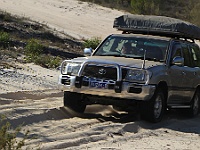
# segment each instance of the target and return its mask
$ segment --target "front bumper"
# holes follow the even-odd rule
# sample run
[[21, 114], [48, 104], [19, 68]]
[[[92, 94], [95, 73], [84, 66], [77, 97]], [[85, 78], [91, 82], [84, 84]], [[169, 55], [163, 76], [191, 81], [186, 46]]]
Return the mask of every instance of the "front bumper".
[[140, 100], [145, 101], [150, 99], [153, 95], [155, 91], [156, 87], [155, 85], [150, 85], [140, 84], [125, 82], [116, 83], [116, 81], [113, 85], [112, 88], [96, 88], [92, 87], [88, 84], [82, 84], [82, 81], [77, 81], [77, 77], [73, 76], [60, 75], [59, 78], [59, 84], [61, 89], [65, 91], [69, 91], [79, 93], [92, 95], [117, 98], [125, 99]]

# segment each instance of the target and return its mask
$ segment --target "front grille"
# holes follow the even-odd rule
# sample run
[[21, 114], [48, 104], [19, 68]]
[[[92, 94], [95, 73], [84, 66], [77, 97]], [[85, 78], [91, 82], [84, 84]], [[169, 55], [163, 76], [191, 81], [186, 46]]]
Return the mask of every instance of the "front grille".
[[70, 85], [70, 77], [64, 76], [63, 76], [61, 80], [61, 83], [65, 85]]
[[[116, 81], [117, 79], [117, 68], [113, 66], [100, 66], [88, 64], [89, 65], [86, 65], [83, 71], [82, 75], [88, 77], [97, 78], [107, 80], [112, 80]], [[122, 69], [122, 79], [124, 79], [127, 73], [127, 70], [126, 69]]]

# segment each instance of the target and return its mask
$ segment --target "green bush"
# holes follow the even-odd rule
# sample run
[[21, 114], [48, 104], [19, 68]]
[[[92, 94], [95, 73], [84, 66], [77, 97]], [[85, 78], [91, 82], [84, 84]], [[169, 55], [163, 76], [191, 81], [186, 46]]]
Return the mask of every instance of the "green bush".
[[49, 68], [56, 68], [60, 65], [62, 60], [60, 59], [62, 58], [56, 57], [50, 57], [50, 59], [48, 65]]
[[9, 46], [10, 36], [7, 32], [0, 32], [0, 46], [1, 46], [5, 48]]
[[134, 13], [138, 14], [155, 15], [159, 14], [160, 0], [131, 0], [131, 6], [133, 10], [131, 11]]
[[96, 49], [97, 46], [101, 43], [101, 39], [98, 37], [93, 37], [95, 38], [88, 39], [84, 41], [83, 45], [85, 48], [89, 48]]
[[36, 56], [40, 56], [38, 55], [42, 54], [43, 50], [43, 46], [39, 43], [39, 41], [35, 39], [31, 39], [31, 41], [30, 39], [25, 47], [25, 54], [30, 57], [32, 58], [33, 56], [33, 60]]
[[28, 43], [25, 48], [26, 60], [28, 62], [32, 62], [43, 67], [50, 68], [55, 68], [59, 66], [61, 62], [61, 58], [48, 55], [43, 54], [43, 47], [44, 49], [43, 45], [40, 44], [37, 40], [33, 39], [31, 39]]
[[12, 130], [11, 128], [11, 124], [10, 123], [5, 121], [5, 117], [1, 117], [0, 120], [0, 149], [9, 150], [15, 150], [22, 149], [23, 146], [25, 146], [25, 140], [27, 139], [29, 131], [25, 131], [27, 132], [25, 133], [23, 138], [21, 140], [17, 140], [17, 134], [21, 131], [21, 127], [20, 126]]
[[190, 18], [191, 18], [191, 22], [192, 22], [199, 26], [200, 28], [200, 18], [199, 20], [200, 13], [199, 8], [200, 10], [200, 2], [196, 4], [191, 11]]
[[48, 55], [43, 54], [43, 55], [38, 56], [34, 56], [34, 59], [29, 59], [29, 57], [27, 57], [27, 62], [32, 62], [36, 64], [37, 65], [39, 65], [46, 68], [57, 68], [60, 64], [62, 62], [61, 58]]
[[2, 21], [7, 21], [7, 22], [12, 20], [13, 18], [10, 13], [5, 12], [1, 11], [0, 12], [0, 19], [4, 20]]

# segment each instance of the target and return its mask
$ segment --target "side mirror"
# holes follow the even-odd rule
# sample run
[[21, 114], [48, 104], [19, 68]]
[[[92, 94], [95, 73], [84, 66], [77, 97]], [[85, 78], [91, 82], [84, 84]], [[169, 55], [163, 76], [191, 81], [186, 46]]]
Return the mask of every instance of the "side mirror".
[[183, 66], [184, 64], [184, 58], [179, 56], [175, 56], [177, 57], [174, 57], [172, 61], [172, 65]]
[[92, 54], [92, 48], [85, 48], [84, 51], [84, 55], [87, 56], [91, 56]]

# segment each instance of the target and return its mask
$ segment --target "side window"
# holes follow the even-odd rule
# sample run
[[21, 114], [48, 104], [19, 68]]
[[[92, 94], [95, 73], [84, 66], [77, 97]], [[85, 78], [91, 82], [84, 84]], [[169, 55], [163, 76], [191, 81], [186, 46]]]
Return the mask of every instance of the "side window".
[[103, 51], [107, 52], [111, 50], [112, 47], [114, 42], [115, 42], [114, 39], [110, 39], [109, 41], [108, 39], [106, 43], [104, 43], [103, 50]]
[[192, 56], [193, 66], [196, 67], [200, 67], [200, 50], [198, 46], [194, 44], [191, 44], [190, 47], [191, 52]]
[[180, 43], [175, 43], [172, 47], [171, 62], [174, 58], [174, 57], [178, 56], [182, 57], [182, 52]]
[[192, 63], [192, 59], [190, 58], [192, 58], [189, 48], [189, 46], [185, 43], [180, 44], [182, 45], [182, 50], [184, 61], [184, 66], [193, 67]]

